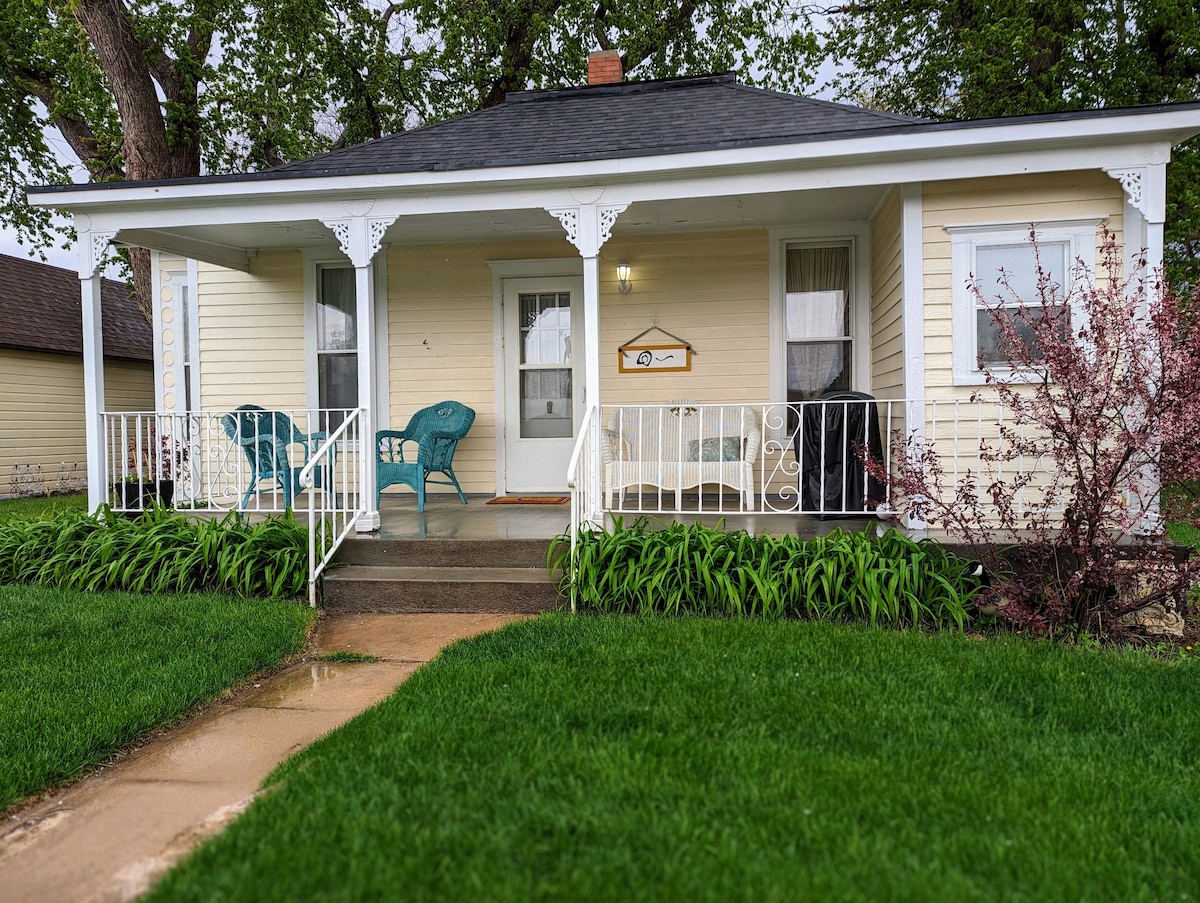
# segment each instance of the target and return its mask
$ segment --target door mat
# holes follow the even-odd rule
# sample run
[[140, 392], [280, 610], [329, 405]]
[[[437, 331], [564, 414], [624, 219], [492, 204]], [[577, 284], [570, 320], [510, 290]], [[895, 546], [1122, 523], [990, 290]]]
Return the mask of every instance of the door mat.
[[570, 502], [570, 496], [500, 496], [487, 501], [486, 505], [562, 505]]

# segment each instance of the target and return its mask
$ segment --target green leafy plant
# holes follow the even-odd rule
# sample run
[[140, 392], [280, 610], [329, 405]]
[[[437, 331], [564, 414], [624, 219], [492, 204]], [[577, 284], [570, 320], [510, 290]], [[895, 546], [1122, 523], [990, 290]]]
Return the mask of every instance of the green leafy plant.
[[980, 584], [968, 571], [972, 562], [953, 556], [931, 541], [915, 541], [892, 529], [878, 537], [839, 530], [806, 542], [794, 536], [754, 536], [744, 532], [679, 523], [657, 530], [643, 517], [626, 527], [619, 518], [611, 532], [580, 531], [572, 562], [569, 533], [553, 541], [546, 561], [551, 571], [562, 569], [561, 591], [575, 591], [578, 606], [585, 611], [666, 615], [692, 614], [770, 619], [789, 618], [853, 621], [895, 626], [924, 625], [961, 631], [969, 623]]
[[307, 580], [307, 529], [288, 514], [249, 526], [231, 514], [221, 519], [194, 519], [154, 506], [136, 520], [126, 520], [105, 507], [96, 515], [71, 510], [42, 520], [16, 520], [0, 524], [0, 583], [35, 584], [90, 591], [119, 590], [141, 593], [215, 591], [245, 596], [290, 597], [304, 592]]

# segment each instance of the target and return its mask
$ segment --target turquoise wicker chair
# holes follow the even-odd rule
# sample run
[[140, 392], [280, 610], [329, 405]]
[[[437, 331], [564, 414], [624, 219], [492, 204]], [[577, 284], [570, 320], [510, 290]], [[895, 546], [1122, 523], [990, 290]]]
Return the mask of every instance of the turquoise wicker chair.
[[[384, 430], [376, 432], [377, 505], [383, 488], [395, 484], [407, 485], [417, 491], [418, 511], [424, 510], [426, 481], [451, 486], [456, 489], [464, 505], [468, 502], [452, 468], [453, 457], [458, 441], [466, 435], [475, 418], [474, 410], [454, 401], [444, 401], [415, 412], [403, 431]], [[441, 473], [449, 480], [430, 480], [430, 474]], [[405, 456], [405, 443], [416, 443], [415, 452], [410, 446], [409, 457]]]
[[[272, 479], [282, 490], [285, 508], [291, 508], [295, 497], [303, 491], [299, 483], [300, 472], [326, 436], [325, 432], [301, 433], [285, 413], [278, 411], [268, 411], [254, 405], [243, 405], [221, 418], [222, 425], [229, 438], [242, 448], [249, 462], [250, 479], [240, 507], [245, 510], [252, 495], [259, 490], [259, 482]], [[288, 446], [299, 444], [303, 450], [302, 462], [294, 465], [288, 455]], [[313, 488], [321, 485], [321, 473], [316, 473]]]

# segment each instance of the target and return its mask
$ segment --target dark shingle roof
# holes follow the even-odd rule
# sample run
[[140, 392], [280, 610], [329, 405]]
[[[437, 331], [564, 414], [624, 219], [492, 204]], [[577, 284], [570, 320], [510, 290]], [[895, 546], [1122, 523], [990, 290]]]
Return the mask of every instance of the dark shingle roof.
[[[75, 272], [12, 256], [0, 255], [0, 347], [63, 353], [82, 354], [82, 319], [80, 281]], [[153, 340], [151, 329], [123, 284], [104, 278], [101, 291], [102, 323], [105, 356], [135, 360], [152, 360]]]
[[780, 144], [921, 123], [925, 120], [739, 85], [731, 74], [553, 90], [510, 93], [502, 105], [271, 169], [269, 174], [319, 175], [464, 169], [715, 150]]

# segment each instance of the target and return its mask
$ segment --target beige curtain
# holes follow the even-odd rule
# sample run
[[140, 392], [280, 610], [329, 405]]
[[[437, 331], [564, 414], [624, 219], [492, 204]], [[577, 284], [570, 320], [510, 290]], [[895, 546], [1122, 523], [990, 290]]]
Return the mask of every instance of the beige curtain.
[[[789, 400], [814, 399], [826, 390], [848, 388], [849, 343], [842, 340], [849, 332], [849, 247], [816, 247], [787, 250], [786, 294], [788, 353], [788, 380]], [[828, 342], [813, 341], [821, 339], [835, 339]]]

